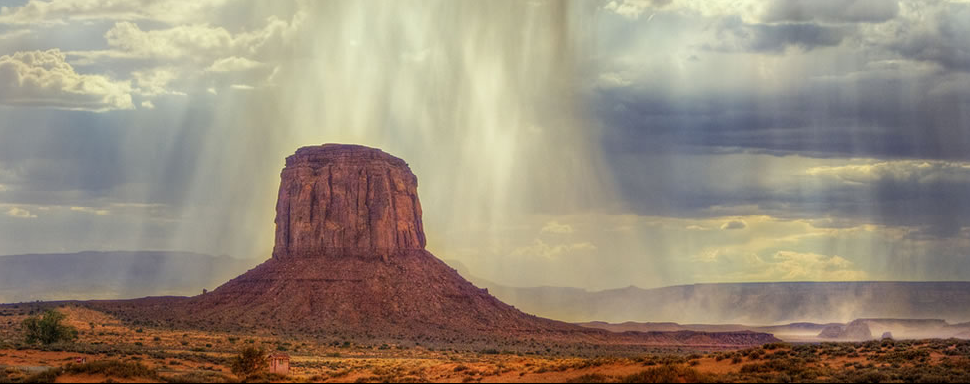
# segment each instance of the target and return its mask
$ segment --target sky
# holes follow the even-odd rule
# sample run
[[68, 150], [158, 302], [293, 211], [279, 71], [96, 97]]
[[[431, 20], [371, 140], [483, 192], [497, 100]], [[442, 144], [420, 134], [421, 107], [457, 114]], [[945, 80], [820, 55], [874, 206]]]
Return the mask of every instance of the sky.
[[179, 250], [263, 261], [271, 255], [275, 201], [283, 159], [302, 146], [336, 142], [376, 146], [407, 161], [418, 178], [430, 250], [441, 259], [460, 262], [478, 277], [511, 286], [569, 286], [593, 289], [717, 282], [895, 280], [970, 280], [970, 119], [970, 1], [798, 0], [404, 1], [0, 0], [0, 254], [125, 250]]

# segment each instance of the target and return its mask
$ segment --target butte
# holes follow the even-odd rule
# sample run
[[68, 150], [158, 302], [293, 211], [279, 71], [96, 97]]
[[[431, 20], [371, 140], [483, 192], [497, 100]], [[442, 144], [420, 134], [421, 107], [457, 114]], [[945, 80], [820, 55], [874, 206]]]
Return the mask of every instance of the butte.
[[287, 158], [281, 177], [276, 214], [276, 235], [272, 258], [244, 274], [203, 295], [192, 297], [164, 297], [87, 303], [136, 324], [227, 331], [267, 331], [326, 337], [414, 340], [460, 343], [479, 341], [513, 343], [542, 341], [589, 344], [636, 345], [695, 345], [728, 346], [754, 345], [777, 341], [772, 335], [757, 333], [652, 332], [616, 334], [526, 314], [479, 289], [425, 249], [426, 243], [416, 177], [406, 162], [377, 149], [354, 145], [329, 144], [301, 148]]

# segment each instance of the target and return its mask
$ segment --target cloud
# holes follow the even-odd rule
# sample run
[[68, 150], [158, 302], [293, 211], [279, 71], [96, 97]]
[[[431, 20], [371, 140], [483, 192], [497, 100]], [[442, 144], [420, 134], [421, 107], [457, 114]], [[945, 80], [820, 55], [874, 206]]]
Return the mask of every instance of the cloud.
[[257, 62], [252, 59], [271, 55], [286, 47], [302, 26], [305, 16], [299, 12], [288, 22], [275, 17], [268, 18], [266, 25], [259, 29], [233, 34], [223, 27], [200, 24], [179, 25], [169, 28], [149, 30], [143, 30], [135, 23], [127, 21], [118, 22], [104, 34], [107, 43], [112, 49], [107, 51], [75, 52], [80, 56], [87, 56], [92, 60], [96, 60], [98, 56], [110, 58], [148, 59], [165, 61], [190, 60], [212, 66], [214, 70], [237, 70], [241, 66], [251, 66]]
[[234, 56], [231, 57], [220, 59], [216, 61], [205, 70], [212, 72], [236, 72], [249, 70], [263, 67], [266, 64], [244, 58]]
[[860, 184], [871, 184], [883, 182], [898, 183], [928, 184], [941, 183], [957, 183], [970, 184], [970, 163], [964, 162], [932, 161], [920, 160], [897, 160], [838, 166], [830, 166], [812, 167], [806, 171], [807, 175], [826, 177], [833, 177], [846, 182]]
[[140, 95], [148, 97], [167, 94], [172, 95], [185, 95], [185, 93], [169, 89], [172, 82], [179, 78], [179, 68], [170, 67], [157, 67], [149, 69], [137, 70], [132, 72], [132, 76], [136, 91]]
[[141, 107], [145, 109], [155, 109], [155, 106], [153, 102], [149, 100], [148, 100], [141, 102]]
[[777, 251], [766, 258], [753, 253], [731, 254], [716, 249], [703, 252], [692, 259], [722, 271], [709, 276], [702, 274], [698, 275], [699, 280], [723, 282], [816, 281], [857, 281], [869, 279], [869, 274], [859, 268], [852, 262], [840, 256], [831, 256], [808, 252]]
[[643, 14], [646, 9], [654, 7], [663, 7], [671, 3], [673, 0], [612, 0], [604, 6], [604, 9], [611, 11], [619, 15], [633, 19], [637, 19]]
[[841, 43], [847, 32], [844, 28], [838, 27], [823, 26], [811, 23], [755, 24], [747, 24], [738, 16], [721, 18], [716, 28], [716, 41], [705, 45], [707, 49], [715, 51], [728, 51], [772, 53], [781, 53], [790, 47], [796, 47], [804, 51], [810, 51], [817, 48], [837, 46]]
[[525, 257], [540, 257], [548, 259], [554, 259], [561, 256], [578, 252], [585, 252], [594, 251], [598, 248], [590, 242], [584, 242], [565, 244], [551, 245], [540, 239], [535, 239], [533, 244], [515, 249], [510, 253], [512, 256]]
[[13, 207], [8, 210], [6, 214], [9, 216], [17, 218], [24, 218], [28, 219], [37, 218], [37, 216], [33, 214], [29, 211], [18, 207]]
[[936, 7], [921, 11], [905, 22], [897, 23], [886, 36], [879, 36], [875, 43], [880, 44], [901, 55], [911, 59], [936, 63], [946, 68], [963, 71], [970, 71], [970, 39], [965, 38], [970, 34], [970, 23], [965, 22], [970, 16], [970, 3], [943, 3]]
[[858, 270], [852, 262], [839, 256], [829, 256], [812, 253], [804, 253], [789, 251], [779, 251], [761, 265], [766, 268], [764, 273], [751, 275], [751, 280], [805, 281], [839, 281], [864, 280], [868, 277], [864, 271]]
[[182, 25], [171, 28], [147, 31], [143, 30], [133, 22], [117, 22], [104, 36], [108, 45], [129, 57], [159, 60], [176, 60], [180, 59], [199, 60], [205, 60], [209, 57], [217, 57], [229, 55], [242, 44], [225, 29], [201, 24], [193, 25]]
[[91, 214], [99, 216], [106, 216], [111, 214], [110, 210], [104, 209], [99, 209], [91, 207], [80, 207], [74, 206], [70, 207], [70, 211], [88, 214]]
[[746, 228], [746, 224], [744, 221], [740, 220], [735, 220], [724, 223], [720, 228], [720, 229], [725, 230], [735, 230], [742, 229]]
[[0, 56], [0, 89], [4, 90], [0, 95], [0, 103], [18, 106], [34, 106], [76, 110], [103, 111], [135, 108], [131, 100], [130, 82], [114, 81], [104, 76], [79, 74], [65, 59], [65, 55], [57, 49], [45, 51], [18, 52], [11, 55]]
[[545, 224], [539, 233], [567, 234], [574, 233], [574, 228], [567, 224], [562, 224], [557, 221], [550, 221]]
[[887, 21], [896, 17], [899, 12], [899, 6], [897, 1], [883, 0], [773, 0], [768, 5], [762, 19], [768, 22], [805, 22], [814, 21], [844, 23], [878, 23]]
[[29, 29], [17, 29], [8, 31], [0, 32], [0, 40], [9, 40], [21, 38], [32, 33]]
[[193, 1], [169, 0], [129, 0], [125, 1], [105, 0], [30, 0], [20, 7], [0, 7], [0, 24], [62, 24], [72, 21], [103, 20], [153, 20], [172, 23], [184, 22], [188, 20], [197, 20], [211, 14], [212, 11], [227, 2], [226, 0], [203, 0]]

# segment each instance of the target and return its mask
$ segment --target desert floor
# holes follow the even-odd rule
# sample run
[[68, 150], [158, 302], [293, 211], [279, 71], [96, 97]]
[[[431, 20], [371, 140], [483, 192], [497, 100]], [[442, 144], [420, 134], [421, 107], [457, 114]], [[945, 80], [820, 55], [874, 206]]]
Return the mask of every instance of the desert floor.
[[[279, 336], [193, 332], [145, 328], [125, 324], [106, 314], [68, 304], [57, 309], [68, 316], [68, 324], [79, 330], [79, 338], [73, 343], [44, 346], [24, 344], [19, 324], [36, 309], [26, 305], [0, 309], [0, 382], [239, 382], [245, 380], [283, 382], [669, 382], [820, 382], [963, 382], [970, 379], [970, 342], [960, 340], [876, 341], [861, 343], [775, 344], [740, 350], [701, 351], [672, 350], [668, 351], [646, 350], [641, 355], [585, 357], [570, 356], [569, 351], [549, 350], [539, 354], [390, 345], [358, 345], [351, 341], [322, 343]], [[268, 351], [284, 351], [292, 357], [290, 375], [238, 378], [230, 371], [230, 360], [246, 346], [256, 346]]]

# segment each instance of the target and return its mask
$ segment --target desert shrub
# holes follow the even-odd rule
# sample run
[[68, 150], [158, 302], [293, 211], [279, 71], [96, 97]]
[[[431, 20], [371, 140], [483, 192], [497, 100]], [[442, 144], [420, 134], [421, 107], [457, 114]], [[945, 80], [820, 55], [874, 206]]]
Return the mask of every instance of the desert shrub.
[[25, 335], [26, 343], [33, 344], [39, 343], [47, 345], [64, 341], [71, 341], [77, 338], [78, 331], [75, 328], [61, 324], [67, 316], [54, 310], [50, 310], [39, 316], [33, 316], [28, 318], [23, 321], [22, 325]]
[[610, 382], [609, 377], [601, 374], [586, 374], [567, 381], [567, 383], [606, 383]]
[[163, 379], [169, 383], [230, 383], [235, 381], [230, 378], [217, 373], [205, 372], [192, 372], [166, 378]]
[[706, 378], [693, 368], [682, 367], [674, 365], [664, 365], [656, 367], [650, 368], [639, 373], [624, 377], [620, 381], [624, 383], [666, 383], [681, 382], [692, 383], [707, 382]]
[[71, 364], [64, 368], [64, 373], [79, 374], [104, 375], [109, 377], [124, 378], [145, 378], [154, 379], [158, 377], [157, 372], [139, 363], [130, 363], [114, 360], [103, 360], [82, 364]]
[[268, 364], [265, 351], [262, 348], [248, 347], [242, 350], [239, 355], [233, 358], [230, 365], [232, 373], [241, 378], [246, 378], [261, 374], [268, 368]]
[[778, 342], [780, 343], [773, 343], [765, 344], [762, 348], [765, 350], [771, 351], [776, 349], [785, 348], [790, 348], [791, 346], [790, 344], [786, 343], [782, 343]]
[[888, 378], [885, 374], [875, 370], [862, 370], [849, 373], [846, 376], [844, 382], [857, 383], [879, 383], [884, 382], [888, 380]]
[[53, 383], [62, 372], [60, 368], [54, 368], [32, 375], [31, 375], [24, 379], [23, 383]]

